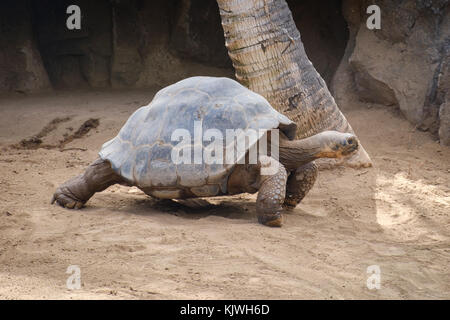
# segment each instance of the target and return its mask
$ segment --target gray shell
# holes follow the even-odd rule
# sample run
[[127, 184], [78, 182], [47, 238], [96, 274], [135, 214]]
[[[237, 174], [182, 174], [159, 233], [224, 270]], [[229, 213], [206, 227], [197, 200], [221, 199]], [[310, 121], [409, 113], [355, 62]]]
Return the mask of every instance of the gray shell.
[[99, 154], [102, 159], [109, 160], [113, 169], [124, 178], [153, 196], [161, 198], [180, 198], [200, 196], [212, 196], [226, 193], [226, 182], [234, 164], [174, 164], [171, 158], [172, 149], [181, 141], [170, 141], [173, 131], [180, 128], [187, 129], [190, 133], [192, 150], [199, 148], [203, 150], [210, 142], [194, 145], [194, 121], [202, 121], [203, 133], [210, 128], [219, 129], [225, 138], [227, 129], [242, 129], [245, 133], [247, 129], [266, 130], [280, 128], [289, 139], [295, 138], [296, 124], [272, 108], [265, 98], [249, 90], [235, 81], [227, 78], [203, 77], [191, 77], [178, 82], [159, 91], [148, 106], [141, 107], [131, 115], [116, 137], [104, 144]]

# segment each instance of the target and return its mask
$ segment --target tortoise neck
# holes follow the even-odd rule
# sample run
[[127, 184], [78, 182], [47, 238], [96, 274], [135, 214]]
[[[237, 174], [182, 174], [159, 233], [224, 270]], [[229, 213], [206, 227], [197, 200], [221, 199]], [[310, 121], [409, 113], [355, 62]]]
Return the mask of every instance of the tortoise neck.
[[321, 150], [322, 150], [322, 146], [319, 140], [310, 137], [305, 139], [297, 140], [280, 139], [279, 156], [280, 163], [284, 165], [286, 169], [293, 170], [314, 160], [318, 158]]

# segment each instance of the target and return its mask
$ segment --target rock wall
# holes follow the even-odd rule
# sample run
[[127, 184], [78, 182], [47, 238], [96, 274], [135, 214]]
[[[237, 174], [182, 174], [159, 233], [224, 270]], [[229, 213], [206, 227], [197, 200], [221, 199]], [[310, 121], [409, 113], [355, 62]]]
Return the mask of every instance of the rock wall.
[[437, 84], [438, 82], [434, 104], [435, 106], [439, 106], [438, 119], [439, 128], [438, 132], [440, 139], [441, 143], [446, 145], [450, 145], [450, 63], [448, 47], [447, 46], [446, 59], [443, 60], [440, 74], [438, 75]]
[[31, 20], [31, 11], [30, 3], [25, 0], [5, 0], [0, 2], [0, 92], [36, 92], [50, 89], [51, 87], [45, 68], [44, 68], [34, 35]]
[[[65, 0], [57, 1], [47, 0], [31, 1], [33, 12], [34, 30], [45, 67], [54, 88], [70, 88], [105, 87], [109, 86], [109, 67], [112, 54], [111, 40], [112, 36], [111, 29], [110, 8], [108, 0], [98, 0], [94, 1], [84, 0], [75, 1]], [[69, 30], [66, 26], [66, 20], [69, 15], [65, 11], [70, 4], [75, 4], [81, 7], [81, 30]]]
[[[0, 2], [0, 93], [9, 92], [20, 92], [29, 93], [52, 89], [103, 88], [107, 87], [122, 88], [147, 87], [155, 85], [162, 86], [192, 75], [221, 75], [232, 76], [232, 67], [224, 46], [224, 39], [216, 1], [204, 0], [157, 0], [152, 1], [134, 0], [6, 0]], [[81, 30], [69, 30], [66, 26], [66, 21], [69, 16], [66, 12], [67, 6], [75, 4], [81, 8]]]
[[442, 144], [449, 145], [449, 118], [447, 90], [448, 86], [448, 71], [450, 39], [450, 19], [448, 1], [408, 0], [404, 1], [388, 0], [375, 1], [381, 10], [381, 30], [369, 30], [366, 25], [367, 18], [366, 9], [373, 1], [344, 0], [342, 11], [349, 26], [350, 38], [342, 61], [332, 85], [336, 100], [341, 105], [348, 103], [353, 93], [347, 93], [353, 89], [360, 100], [398, 107], [407, 119], [419, 129], [428, 131], [439, 136]]
[[[202, 63], [209, 63], [219, 67], [232, 68], [231, 61], [228, 56], [227, 50], [224, 44], [224, 36], [217, 4], [216, 1], [206, 0], [181, 0], [175, 8], [173, 28], [170, 41], [170, 49], [185, 58], [189, 58]], [[215, 27], [209, 28], [210, 24]]]
[[[108, 87], [119, 88], [147, 87], [155, 85], [162, 86], [192, 75], [216, 75], [233, 77], [234, 73], [225, 45], [217, 3], [212, 0], [94, 0], [5, 0], [0, 3], [0, 92], [35, 92], [53, 88], [57, 89], [102, 88]], [[307, 53], [325, 80], [329, 84], [343, 54], [348, 35], [345, 21], [340, 11], [341, 0], [329, 1], [325, 4], [312, 0], [292, 1], [289, 4], [305, 45]], [[67, 7], [74, 4], [81, 8], [81, 30], [66, 29]]]
[[224, 39], [217, 4], [213, 1], [208, 0], [150, 1], [135, 1], [115, 0], [112, 4], [113, 38], [113, 54], [111, 68], [111, 86], [116, 87], [146, 87], [154, 85], [163, 86], [193, 75], [233, 76], [232, 67], [224, 46]]

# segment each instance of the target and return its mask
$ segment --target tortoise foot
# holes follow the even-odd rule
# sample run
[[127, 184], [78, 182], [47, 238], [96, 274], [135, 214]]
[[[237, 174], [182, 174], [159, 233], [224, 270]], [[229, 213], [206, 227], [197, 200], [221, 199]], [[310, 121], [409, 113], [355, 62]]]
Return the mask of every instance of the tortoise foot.
[[264, 225], [271, 227], [281, 227], [282, 225], [282, 215], [278, 213], [279, 214], [269, 215], [259, 215], [258, 218], [258, 222]]
[[78, 199], [66, 188], [62, 187], [59, 187], [55, 192], [52, 197], [51, 204], [56, 203], [61, 206], [70, 209], [80, 209], [84, 206], [85, 202]]

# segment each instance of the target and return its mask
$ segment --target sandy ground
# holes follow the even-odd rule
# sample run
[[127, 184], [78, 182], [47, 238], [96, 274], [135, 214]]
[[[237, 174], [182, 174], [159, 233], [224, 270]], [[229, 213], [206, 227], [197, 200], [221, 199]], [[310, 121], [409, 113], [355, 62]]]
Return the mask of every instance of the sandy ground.
[[[156, 90], [119, 92], [76, 92], [0, 99], [0, 299], [40, 298], [73, 299], [85, 298], [206, 299], [337, 299], [450, 298], [450, 149], [440, 146], [426, 133], [418, 132], [398, 114], [384, 107], [361, 105], [343, 110], [374, 162], [374, 168], [359, 170], [344, 168], [322, 171], [317, 184], [302, 204], [286, 217], [286, 224], [277, 230], [262, 226], [256, 222], [254, 196], [248, 195], [211, 199], [212, 207], [192, 209], [170, 202], [151, 199], [134, 188], [114, 186], [94, 196], [83, 210], [73, 211], [50, 205], [50, 198], [56, 187], [71, 176], [78, 174], [94, 159], [102, 143], [114, 136], [128, 117], [136, 108], [149, 102]], [[56, 144], [90, 118], [98, 118], [101, 124], [83, 137], [65, 145], [66, 152], [55, 149], [18, 150], [8, 146], [37, 134], [54, 118], [69, 118], [60, 122], [41, 139], [48, 145]], [[82, 287], [78, 290], [66, 289], [67, 267], [78, 264], [81, 271]], [[367, 266], [378, 265], [381, 271], [381, 289], [369, 290], [366, 285]]]

